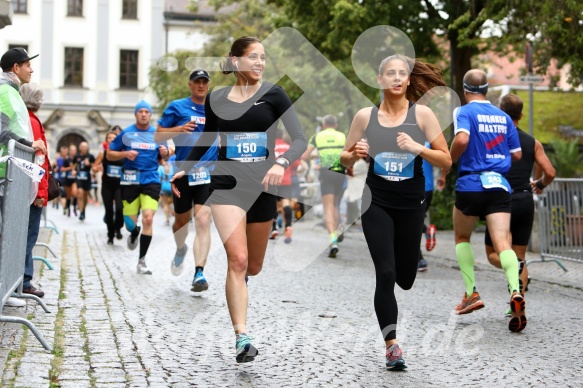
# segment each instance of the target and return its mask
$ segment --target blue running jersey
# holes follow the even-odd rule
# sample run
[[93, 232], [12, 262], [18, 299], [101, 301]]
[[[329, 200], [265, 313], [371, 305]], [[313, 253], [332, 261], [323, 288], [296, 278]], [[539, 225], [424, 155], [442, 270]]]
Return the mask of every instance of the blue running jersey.
[[[206, 121], [205, 114], [205, 109], [204, 105], [197, 104], [193, 103], [190, 97], [185, 98], [172, 101], [165, 109], [162, 116], [158, 121], [159, 125], [164, 128], [170, 128], [186, 124], [191, 121], [195, 122], [197, 126], [193, 132], [189, 134], [186, 133], [178, 135], [172, 139], [176, 147], [176, 160], [181, 161], [185, 160], [191, 149], [200, 136], [200, 132], [204, 131]], [[210, 147], [201, 160], [205, 165], [204, 161], [213, 161], [217, 160], [218, 148], [218, 137], [212, 147]]]
[[492, 172], [504, 175], [509, 171], [512, 162], [511, 153], [522, 151], [516, 129], [510, 117], [504, 112], [493, 105], [489, 101], [475, 100], [454, 110], [454, 121], [455, 133], [464, 132], [469, 135], [469, 143], [464, 153], [460, 156], [458, 170], [459, 178], [456, 184], [456, 190], [464, 192], [475, 192], [486, 191], [483, 178], [479, 173], [486, 172]]
[[[126, 151], [133, 150], [138, 151], [138, 155], [133, 162], [128, 159], [124, 159], [122, 178], [121, 185], [126, 185], [137, 184], [142, 185], [154, 183], [160, 183], [158, 171], [159, 163], [158, 161], [160, 145], [154, 141], [155, 128], [151, 126], [146, 130], [140, 130], [133, 124], [121, 132], [109, 145], [109, 149], [116, 151]], [[166, 142], [162, 142], [161, 145], [167, 146]]]

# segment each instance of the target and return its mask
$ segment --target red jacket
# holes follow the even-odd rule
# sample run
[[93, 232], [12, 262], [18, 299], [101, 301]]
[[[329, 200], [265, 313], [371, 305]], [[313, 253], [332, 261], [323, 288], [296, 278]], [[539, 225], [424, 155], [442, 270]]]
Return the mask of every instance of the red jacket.
[[[48, 200], [48, 178], [50, 170], [48, 155], [46, 155], [44, 163], [42, 167], [45, 171], [45, 173], [39, 183], [37, 196], [35, 197], [38, 199], [42, 198], [44, 201], [44, 206], [47, 206]], [[33, 132], [34, 140], [43, 140], [45, 146], [48, 150], [45, 134], [45, 131], [42, 124], [38, 118], [33, 112], [29, 110], [29, 115], [32, 128]]]

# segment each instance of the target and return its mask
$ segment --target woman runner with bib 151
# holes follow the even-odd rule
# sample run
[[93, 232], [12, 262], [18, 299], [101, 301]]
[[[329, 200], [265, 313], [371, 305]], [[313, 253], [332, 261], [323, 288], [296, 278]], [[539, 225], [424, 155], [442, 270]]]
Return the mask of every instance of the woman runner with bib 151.
[[[229, 311], [236, 336], [236, 362], [252, 362], [259, 351], [251, 344], [247, 331], [246, 323], [248, 300], [247, 275], [257, 275], [262, 268], [272, 221], [276, 212], [276, 188], [281, 182], [286, 168], [303, 154], [307, 146], [306, 139], [290, 100], [281, 87], [261, 80], [266, 67], [264, 47], [256, 37], [241, 37], [234, 42], [222, 68], [225, 74], [235, 73], [236, 85], [212, 91], [206, 98], [205, 105], [206, 120], [205, 129], [187, 158], [178, 169], [172, 180], [178, 179], [202, 157], [215, 140], [218, 132], [221, 146], [216, 166], [211, 179], [211, 195], [209, 199], [213, 218], [227, 254], [228, 266], [226, 285], [226, 295]], [[290, 148], [276, 160], [274, 154], [276, 131], [280, 118], [293, 141]], [[180, 195], [174, 184], [172, 188], [176, 196]]]
[[[399, 55], [393, 55], [381, 61], [377, 79], [378, 83], [383, 90], [384, 99], [380, 105], [361, 109], [354, 117], [341, 159], [343, 165], [350, 168], [359, 157], [371, 157], [366, 183], [370, 189], [363, 192], [363, 204], [370, 203], [370, 207], [362, 215], [362, 227], [376, 271], [376, 286], [374, 300], [375, 311], [386, 344], [386, 368], [392, 370], [401, 370], [407, 367], [396, 339], [396, 329], [398, 309], [394, 291], [395, 283], [405, 290], [412, 288], [416, 275], [425, 210], [425, 194], [422, 158], [438, 167], [447, 168], [451, 167], [451, 158], [437, 118], [431, 109], [426, 106], [414, 104], [417, 100], [433, 87], [445, 85], [439, 70], [434, 66]], [[426, 140], [430, 142], [431, 150], [423, 145]]]

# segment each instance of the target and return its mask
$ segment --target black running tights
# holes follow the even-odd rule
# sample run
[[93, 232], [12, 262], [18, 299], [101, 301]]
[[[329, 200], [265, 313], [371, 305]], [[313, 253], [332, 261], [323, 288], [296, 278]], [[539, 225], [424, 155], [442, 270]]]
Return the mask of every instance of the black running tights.
[[425, 209], [417, 211], [387, 209], [371, 202], [370, 208], [362, 215], [362, 227], [376, 271], [376, 286], [374, 300], [376, 314], [383, 336], [387, 340], [396, 339], [396, 327], [398, 315], [398, 308], [394, 291], [395, 283], [405, 290], [410, 289], [413, 285], [417, 272], [417, 266], [420, 253], [421, 234], [423, 225]]
[[108, 237], [112, 238], [115, 232], [123, 227], [124, 223], [123, 212], [123, 208], [121, 196], [121, 190], [119, 186], [115, 187], [111, 187], [106, 184], [103, 184], [101, 192], [105, 209], [105, 221], [107, 225], [108, 233]]

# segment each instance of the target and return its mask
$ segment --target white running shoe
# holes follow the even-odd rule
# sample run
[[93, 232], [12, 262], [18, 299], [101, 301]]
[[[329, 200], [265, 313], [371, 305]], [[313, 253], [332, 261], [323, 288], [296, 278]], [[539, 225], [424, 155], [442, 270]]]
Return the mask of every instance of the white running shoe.
[[188, 245], [187, 247], [186, 243], [182, 249], [177, 249], [174, 257], [171, 263], [171, 272], [174, 276], [178, 276], [182, 274], [184, 269], [184, 259], [188, 250]]
[[4, 305], [4, 306], [13, 307], [22, 307], [26, 305], [26, 303], [24, 300], [16, 298], [10, 297], [9, 297]]
[[141, 260], [140, 258], [137, 267], [137, 272], [138, 274], [147, 275], [151, 275], [152, 273], [148, 268], [146, 265], [145, 259], [143, 257]]

